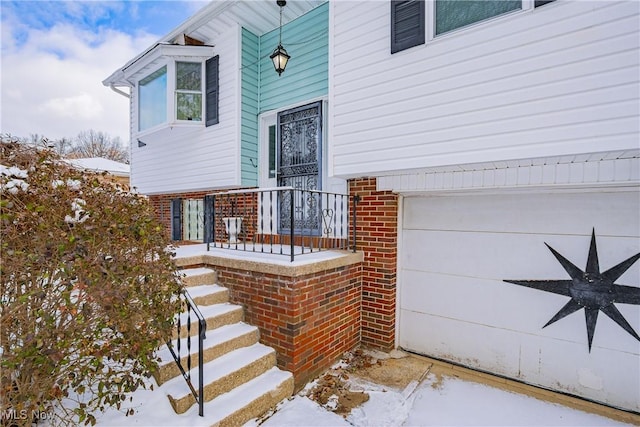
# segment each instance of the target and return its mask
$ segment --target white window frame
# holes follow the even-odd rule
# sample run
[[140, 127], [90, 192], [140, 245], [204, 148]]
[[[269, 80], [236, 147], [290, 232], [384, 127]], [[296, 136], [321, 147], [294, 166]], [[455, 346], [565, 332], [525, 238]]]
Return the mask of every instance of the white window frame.
[[[165, 66], [167, 67], [167, 78], [166, 117], [164, 122], [140, 131], [140, 122], [139, 117], [140, 99], [137, 93], [135, 99], [135, 108], [137, 112], [134, 116], [135, 120], [134, 133], [134, 138], [142, 138], [160, 132], [168, 128], [175, 130], [180, 129], [191, 129], [195, 127], [205, 127], [206, 119], [206, 63], [209, 58], [215, 57], [215, 52], [213, 46], [187, 46], [158, 44], [145, 53], [141, 59], [134, 62], [124, 70], [124, 77], [134, 83], [135, 91], [139, 91], [139, 83], [154, 72]], [[201, 120], [177, 120], [176, 69], [176, 62], [182, 62], [201, 63]]]
[[[189, 58], [185, 59], [182, 58], [178, 59], [169, 59], [161, 63], [151, 72], [146, 74], [139, 79], [136, 84], [139, 91], [140, 82], [161, 68], [166, 66], [167, 81], [166, 94], [166, 114], [165, 121], [152, 127], [140, 131], [140, 96], [136, 97], [137, 119], [137, 125], [136, 127], [138, 135], [143, 135], [155, 132], [159, 129], [176, 124], [183, 126], [195, 125], [200, 126], [204, 126], [206, 113], [205, 108], [205, 104], [206, 98], [204, 92], [205, 67], [206, 59], [193, 59]], [[179, 120], [177, 117], [177, 95], [178, 91], [176, 87], [177, 73], [177, 62], [183, 62], [200, 63], [201, 69], [201, 88], [200, 92], [201, 98], [201, 115], [200, 120]], [[199, 93], [191, 91], [180, 91], [183, 93]]]
[[[205, 107], [205, 84], [204, 80], [206, 79], [205, 70], [205, 66], [206, 60], [184, 59], [175, 59], [173, 62], [173, 83], [174, 87], [173, 94], [174, 99], [173, 100], [174, 104], [173, 109], [173, 121], [180, 123], [196, 123], [200, 124], [204, 122], [206, 114]], [[177, 86], [177, 63], [200, 63], [200, 91], [178, 89]], [[200, 94], [201, 99], [200, 100], [200, 120], [184, 120], [178, 119], [177, 102], [178, 93], [195, 94]]]

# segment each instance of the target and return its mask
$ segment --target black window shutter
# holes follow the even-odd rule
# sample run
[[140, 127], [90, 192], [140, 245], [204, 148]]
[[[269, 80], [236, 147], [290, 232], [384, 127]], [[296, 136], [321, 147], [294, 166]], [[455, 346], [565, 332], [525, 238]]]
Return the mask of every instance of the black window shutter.
[[391, 0], [391, 54], [425, 43], [425, 4], [424, 0], [411, 0], [405, 1]]
[[171, 232], [172, 240], [179, 241], [177, 240], [182, 240], [182, 199], [177, 198], [171, 200]]
[[206, 61], [206, 126], [210, 126], [219, 123], [219, 56], [212, 57]]

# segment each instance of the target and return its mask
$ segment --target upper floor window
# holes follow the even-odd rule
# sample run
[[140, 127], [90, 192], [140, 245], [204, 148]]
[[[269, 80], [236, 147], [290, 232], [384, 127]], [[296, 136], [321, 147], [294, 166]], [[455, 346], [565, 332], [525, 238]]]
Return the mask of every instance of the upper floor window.
[[[430, 39], [467, 26], [482, 21], [531, 6], [531, 2], [526, 0], [435, 0], [428, 2], [426, 7], [424, 0], [391, 0], [391, 54], [425, 43], [426, 38]], [[540, 7], [555, 0], [537, 0], [533, 2], [533, 7]], [[427, 25], [427, 16], [431, 16], [432, 23]]]
[[435, 14], [435, 36], [439, 35], [468, 25], [494, 17], [511, 11], [520, 9], [522, 5], [520, 0], [511, 1], [501, 0], [467, 1], [465, 0], [435, 0], [434, 8]]
[[167, 67], [164, 66], [143, 79], [139, 83], [139, 130], [142, 131], [153, 127], [166, 121], [167, 101]]
[[201, 45], [174, 45], [158, 44], [138, 60], [124, 69], [124, 77], [135, 83], [137, 95], [134, 99], [134, 107], [137, 111], [137, 132], [145, 134], [139, 136], [159, 135], [170, 129], [174, 134], [183, 130], [189, 132], [198, 126], [210, 126], [219, 123], [219, 56], [212, 56], [213, 47]]
[[176, 120], [202, 121], [202, 64], [197, 62], [176, 62]]

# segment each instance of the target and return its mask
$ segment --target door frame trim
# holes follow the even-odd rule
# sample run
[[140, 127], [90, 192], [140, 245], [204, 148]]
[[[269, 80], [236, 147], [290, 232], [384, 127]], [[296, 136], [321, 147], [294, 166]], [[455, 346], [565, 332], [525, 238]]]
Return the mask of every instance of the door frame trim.
[[[276, 139], [278, 138], [277, 133], [277, 117], [280, 112], [312, 104], [316, 102], [322, 102], [322, 111], [321, 124], [323, 136], [321, 147], [321, 171], [320, 176], [321, 190], [324, 191], [326, 185], [329, 185], [328, 172], [328, 113], [329, 111], [328, 96], [321, 96], [283, 106], [263, 112], [258, 115], [258, 184], [258, 188], [272, 188], [277, 186], [277, 178], [272, 178], [272, 182], [268, 177], [268, 128], [270, 124], [276, 124]], [[278, 145], [276, 143], [276, 169], [277, 167]]]

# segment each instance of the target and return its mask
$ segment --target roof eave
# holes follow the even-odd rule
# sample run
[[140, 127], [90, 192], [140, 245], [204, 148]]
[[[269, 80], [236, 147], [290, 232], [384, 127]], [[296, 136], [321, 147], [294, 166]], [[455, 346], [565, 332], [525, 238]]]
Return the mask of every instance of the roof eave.
[[126, 80], [124, 71], [143, 57], [160, 44], [169, 43], [182, 34], [189, 33], [191, 28], [197, 28], [204, 22], [221, 13], [226, 9], [237, 3], [237, 0], [231, 1], [213, 1], [205, 6], [173, 30], [126, 63], [114, 72], [102, 82], [106, 87], [115, 86], [127, 86], [131, 87], [132, 83]]

